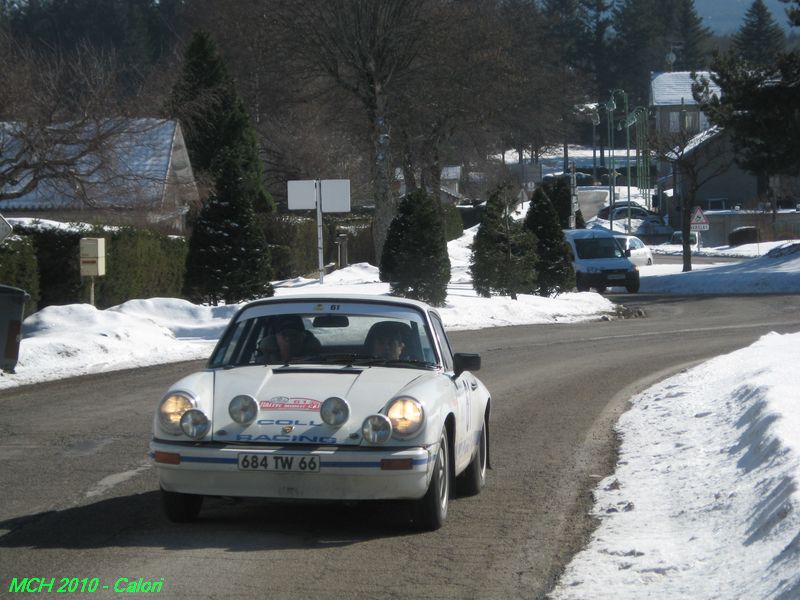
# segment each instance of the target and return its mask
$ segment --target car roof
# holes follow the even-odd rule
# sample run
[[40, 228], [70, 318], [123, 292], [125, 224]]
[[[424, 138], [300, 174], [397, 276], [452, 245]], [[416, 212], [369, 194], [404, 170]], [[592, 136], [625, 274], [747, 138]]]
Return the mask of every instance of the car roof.
[[614, 234], [610, 231], [605, 229], [598, 229], [594, 228], [592, 229], [567, 229], [563, 230], [564, 236], [574, 239], [604, 238], [613, 238]]
[[294, 294], [283, 296], [276, 296], [254, 300], [246, 304], [248, 306], [260, 304], [270, 304], [300, 302], [306, 303], [313, 302], [323, 303], [328, 301], [343, 302], [348, 301], [352, 302], [407, 306], [426, 311], [431, 310], [436, 312], [434, 308], [423, 302], [407, 298], [396, 296], [383, 296], [364, 294], [326, 293], [322, 294], [318, 293], [315, 294], [309, 293], [307, 294]]

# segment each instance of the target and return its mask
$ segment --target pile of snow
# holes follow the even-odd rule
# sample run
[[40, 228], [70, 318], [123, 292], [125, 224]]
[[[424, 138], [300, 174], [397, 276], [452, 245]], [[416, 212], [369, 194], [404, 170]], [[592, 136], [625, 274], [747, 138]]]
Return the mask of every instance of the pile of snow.
[[623, 598], [800, 598], [800, 406], [797, 392], [800, 388], [800, 334], [779, 335], [772, 333], [747, 348], [717, 358], [656, 385], [633, 399], [632, 408], [621, 417], [616, 427], [622, 440], [616, 472], [597, 485], [593, 513], [601, 522], [587, 548], [574, 557], [552, 595], [553, 599]]

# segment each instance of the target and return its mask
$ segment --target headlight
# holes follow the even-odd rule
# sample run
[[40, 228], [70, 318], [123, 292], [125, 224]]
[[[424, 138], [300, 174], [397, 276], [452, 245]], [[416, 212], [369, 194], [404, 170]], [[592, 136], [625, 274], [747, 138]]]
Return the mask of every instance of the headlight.
[[207, 416], [201, 411], [196, 409], [192, 409], [185, 412], [180, 419], [180, 426], [183, 432], [189, 437], [196, 440], [203, 438], [207, 433], [209, 429], [209, 422]]
[[183, 392], [173, 392], [164, 397], [161, 401], [158, 411], [159, 421], [163, 429], [170, 434], [177, 435], [181, 434], [180, 420], [184, 413], [190, 409], [194, 408], [195, 402], [193, 397]]
[[256, 400], [250, 396], [244, 395], [238, 395], [232, 399], [229, 405], [229, 414], [234, 421], [240, 425], [247, 426], [251, 424], [256, 418], [258, 411], [258, 406]]
[[424, 412], [421, 404], [415, 399], [408, 397], [399, 397], [390, 404], [387, 411], [387, 415], [392, 425], [395, 437], [409, 437], [414, 435], [419, 432], [424, 420]]
[[385, 415], [371, 415], [366, 418], [362, 425], [362, 433], [363, 437], [367, 442], [379, 444], [388, 441], [391, 436], [392, 430], [392, 426], [390, 421]]
[[342, 425], [348, 420], [350, 412], [349, 406], [344, 399], [336, 397], [330, 397], [323, 402], [320, 409], [320, 414], [322, 419], [326, 424], [337, 427]]

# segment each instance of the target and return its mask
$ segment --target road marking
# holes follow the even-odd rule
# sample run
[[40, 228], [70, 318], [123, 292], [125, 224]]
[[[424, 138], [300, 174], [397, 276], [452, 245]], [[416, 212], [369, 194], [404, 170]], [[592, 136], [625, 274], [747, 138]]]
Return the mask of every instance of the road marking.
[[103, 494], [115, 486], [133, 478], [152, 467], [151, 463], [149, 459], [141, 463], [136, 469], [110, 475], [101, 480], [91, 489], [86, 493], [86, 497], [89, 498]]

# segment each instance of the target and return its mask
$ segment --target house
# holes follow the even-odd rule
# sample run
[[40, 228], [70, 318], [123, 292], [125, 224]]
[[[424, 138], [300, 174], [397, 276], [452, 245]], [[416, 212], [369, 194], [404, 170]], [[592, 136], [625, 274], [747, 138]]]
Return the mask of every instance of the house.
[[[446, 166], [441, 169], [440, 190], [440, 199], [442, 203], [457, 205], [463, 202], [464, 198], [460, 190], [460, 186], [463, 168], [460, 166]], [[401, 197], [405, 195], [406, 191], [405, 178], [402, 169], [396, 168], [394, 176], [394, 191]]]
[[[111, 225], [133, 225], [178, 234], [185, 232], [187, 214], [191, 205], [198, 202], [199, 195], [180, 125], [176, 120], [142, 118], [138, 119], [107, 119], [94, 124], [74, 128], [75, 138], [57, 135], [69, 128], [69, 124], [52, 126], [51, 130], [54, 134], [48, 147], [48, 161], [57, 164], [62, 157], [69, 169], [52, 169], [29, 191], [20, 194], [33, 177], [32, 172], [24, 172], [0, 188], [0, 211], [7, 217], [36, 217], [44, 219]], [[23, 131], [16, 123], [2, 123], [3, 152], [7, 157], [14, 148], [22, 145], [15, 136]]]
[[[694, 82], [689, 71], [652, 73], [650, 88], [650, 106], [654, 115], [656, 133], [661, 135], [681, 132], [696, 133], [708, 128], [710, 124], [706, 115], [702, 112], [694, 99], [692, 92], [692, 86]], [[695, 73], [698, 79], [702, 77], [710, 81], [711, 72], [703, 71]], [[715, 83], [710, 82], [710, 92], [720, 94], [720, 89]]]

